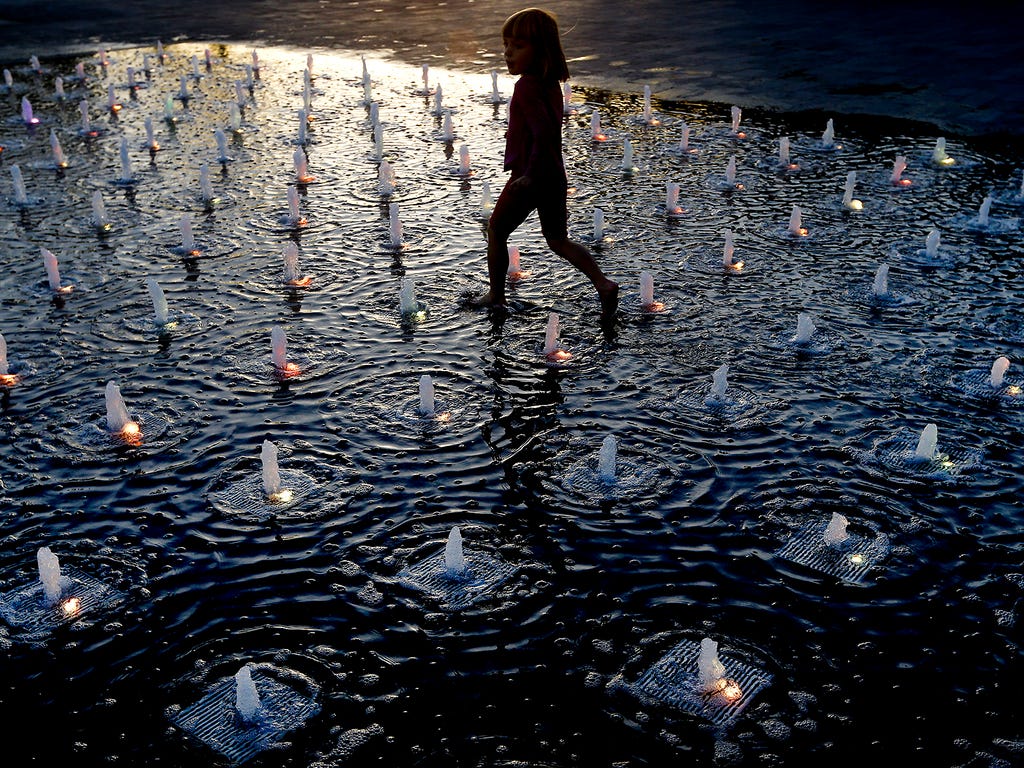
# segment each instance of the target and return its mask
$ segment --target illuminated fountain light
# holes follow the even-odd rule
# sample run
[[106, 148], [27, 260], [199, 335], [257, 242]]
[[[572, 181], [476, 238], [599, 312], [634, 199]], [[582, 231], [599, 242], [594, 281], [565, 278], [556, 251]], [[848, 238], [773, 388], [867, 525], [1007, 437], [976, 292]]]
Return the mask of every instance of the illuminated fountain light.
[[67, 294], [73, 291], [73, 285], [62, 285], [58, 261], [56, 257], [52, 252], [45, 248], [40, 248], [41, 254], [46, 272], [49, 289], [56, 294]]
[[955, 164], [956, 160], [952, 157], [948, 155], [946, 148], [946, 139], [943, 137], [938, 137], [934, 148], [931, 154], [931, 162], [938, 167], [949, 167]]
[[89, 114], [89, 108], [88, 101], [84, 100], [79, 102], [79, 109], [81, 120], [79, 134], [86, 138], [93, 138], [100, 135], [100, 131], [92, 126]]
[[880, 440], [867, 452], [850, 451], [856, 456], [866, 461], [879, 464], [886, 469], [910, 477], [925, 480], [952, 481], [965, 471], [981, 466], [982, 454], [980, 450], [962, 448], [958, 446], [943, 444], [941, 451], [939, 445], [937, 425], [931, 422], [923, 428], [919, 434], [904, 429]]
[[271, 331], [271, 362], [275, 377], [282, 379], [291, 379], [304, 373], [302, 367], [297, 363], [288, 359], [287, 338], [284, 330], [279, 326], [274, 326]]
[[653, 127], [661, 124], [662, 120], [653, 113], [651, 97], [652, 93], [649, 85], [645, 85], [643, 89], [642, 113], [634, 117], [633, 121], [644, 125]]
[[705, 637], [700, 644], [688, 639], [679, 642], [627, 687], [638, 698], [659, 702], [686, 713], [705, 719], [718, 726], [726, 726], [739, 716], [759, 692], [772, 683], [772, 675], [754, 666], [729, 657], [719, 657], [716, 643]]
[[903, 173], [907, 170], [908, 165], [906, 156], [896, 156], [890, 176], [889, 181], [890, 185], [896, 188], [905, 188], [910, 186], [914, 183], [909, 179], [903, 177]]
[[595, 109], [592, 113], [590, 122], [591, 140], [595, 142], [603, 142], [607, 141], [609, 137], [607, 133], [603, 130], [601, 122], [601, 115], [599, 110]]
[[108, 381], [105, 388], [106, 427], [108, 432], [117, 439], [128, 445], [137, 446], [142, 444], [144, 437], [140, 421], [130, 415], [120, 391], [119, 386], [113, 381]]
[[399, 312], [403, 322], [418, 322], [426, 319], [428, 314], [426, 305], [418, 301], [416, 297], [415, 282], [410, 276], [403, 276], [401, 282], [399, 293]]
[[284, 266], [282, 280], [283, 283], [291, 287], [307, 287], [311, 284], [313, 280], [312, 276], [302, 274], [298, 266], [298, 262], [299, 254], [298, 247], [294, 242], [290, 242], [285, 245], [283, 253], [283, 262]]
[[791, 143], [788, 136], [782, 136], [779, 140], [779, 148], [776, 166], [777, 170], [781, 172], [792, 172], [800, 170], [800, 166], [791, 160]]
[[74, 568], [62, 567], [57, 557], [46, 547], [41, 547], [37, 552], [38, 579], [0, 594], [0, 619], [23, 633], [26, 639], [38, 639], [50, 633], [60, 626], [100, 612], [109, 610], [124, 599], [124, 594], [92, 576]]
[[730, 230], [725, 230], [722, 258], [722, 268], [728, 273], [738, 273], [743, 271], [745, 264], [743, 260], [737, 260], [735, 256], [734, 233]]
[[835, 135], [834, 120], [830, 117], [826, 123], [826, 127], [822, 134], [818, 148], [828, 151], [835, 151], [843, 147], [835, 142]]
[[969, 398], [996, 403], [1006, 406], [1017, 407], [1024, 405], [1024, 380], [1011, 378], [1007, 378], [1006, 374], [1010, 367], [1010, 359], [1004, 356], [997, 357], [989, 370], [981, 369], [974, 369], [954, 374], [949, 378], [948, 385]]
[[308, 159], [304, 148], [298, 147], [293, 154], [293, 162], [295, 173], [296, 183], [304, 185], [311, 183], [316, 180], [316, 177], [311, 175], [308, 170]]
[[853, 198], [854, 190], [857, 176], [856, 171], [849, 171], [844, 184], [842, 200], [841, 203], [844, 208], [851, 211], [859, 211], [863, 210], [863, 204], [861, 200]]
[[795, 238], [803, 238], [807, 236], [809, 232], [807, 228], [803, 226], [802, 217], [802, 212], [800, 206], [794, 204], [791, 209], [791, 213], [786, 230], [786, 234], [790, 237]]
[[290, 186], [286, 194], [288, 206], [288, 213], [281, 218], [281, 222], [286, 226], [290, 228], [300, 228], [307, 225], [307, 219], [301, 215], [300, 208], [300, 193], [296, 186]]
[[249, 471], [238, 481], [219, 483], [209, 497], [212, 506], [227, 514], [246, 514], [261, 520], [300, 510], [304, 502], [319, 488], [314, 479], [302, 471], [280, 467], [278, 447], [271, 440], [263, 440], [260, 451], [260, 472], [256, 474]]
[[746, 188], [746, 184], [737, 180], [737, 161], [735, 156], [731, 156], [727, 162], [723, 176], [713, 175], [708, 178], [708, 182], [710, 186], [723, 192], [742, 191]]
[[155, 325], [162, 327], [167, 326], [170, 321], [170, 317], [166, 297], [161, 287], [155, 278], [149, 277], [146, 281], [147, 288], [150, 295], [153, 306], [153, 321]]
[[784, 410], [786, 402], [765, 397], [728, 381], [730, 366], [725, 362], [712, 373], [710, 387], [704, 380], [684, 385], [676, 395], [658, 396], [643, 404], [645, 408], [661, 414], [670, 414], [695, 420], [705, 427], [736, 429], [764, 425], [779, 417], [771, 412]]
[[889, 554], [890, 548], [888, 537], [871, 522], [858, 522], [851, 526], [849, 520], [843, 515], [834, 511], [829, 519], [817, 519], [809, 521], [800, 526], [774, 555], [850, 583], [859, 583], [872, 567]]
[[[378, 168], [378, 194], [383, 197], [391, 196], [395, 192], [396, 186], [396, 178], [394, 170], [391, 164], [386, 160], [382, 160]], [[485, 188], [489, 191], [489, 185]], [[483, 183], [487, 185], [487, 181]]]
[[652, 274], [646, 271], [642, 271], [639, 276], [639, 305], [641, 313], [650, 314], [654, 314], [664, 312], [666, 308], [663, 302], [655, 300], [654, 295], [654, 279]]
[[397, 574], [397, 581], [401, 584], [424, 593], [451, 611], [461, 610], [489, 596], [516, 573], [516, 567], [485, 551], [471, 548], [467, 551], [463, 546], [463, 538], [459, 528], [455, 525], [450, 531], [445, 546], [440, 551], [406, 567]]
[[27, 97], [22, 97], [21, 104], [21, 118], [23, 122], [27, 127], [31, 128], [39, 124], [40, 120], [35, 116], [31, 102]]
[[16, 360], [9, 359], [6, 339], [0, 333], [0, 387], [9, 389], [20, 384], [33, 370], [28, 363]]
[[671, 217], [682, 216], [685, 212], [679, 203], [680, 185], [675, 182], [667, 182], [666, 187], [666, 194], [664, 210], [667, 215]]
[[54, 167], [59, 170], [67, 167], [68, 163], [55, 130], [51, 129], [50, 138], [50, 144]]
[[200, 200], [208, 210], [212, 207], [216, 200], [215, 194], [210, 177], [208, 164], [202, 163], [199, 169], [199, 196]]
[[91, 197], [92, 221], [94, 227], [101, 233], [108, 232], [112, 227], [112, 223], [107, 214], [102, 194], [99, 190], [95, 190]]
[[196, 257], [201, 255], [201, 250], [196, 243], [194, 238], [191, 217], [187, 214], [183, 214], [179, 220], [179, 229], [181, 236], [181, 245], [176, 249], [177, 253], [186, 257]]
[[573, 357], [572, 353], [567, 350], [559, 346], [559, 317], [557, 313], [551, 312], [548, 316], [542, 353], [545, 359], [552, 363], [562, 363], [567, 362]]
[[145, 148], [150, 152], [151, 157], [160, 150], [160, 145], [155, 137], [153, 119], [148, 115], [144, 120], [144, 127], [146, 134], [146, 141]]
[[170, 718], [173, 725], [222, 755], [233, 765], [241, 764], [279, 743], [285, 735], [301, 726], [320, 712], [320, 687], [304, 676], [290, 670], [283, 670], [264, 664], [247, 664], [230, 677], [226, 677], [208, 688], [200, 700], [172, 714]]
[[730, 132], [734, 137], [742, 139], [746, 138], [747, 134], [741, 130], [740, 126], [742, 115], [741, 107], [733, 105], [730, 110], [731, 119], [730, 124]]
[[510, 244], [507, 246], [508, 258], [508, 266], [506, 272], [508, 282], [513, 284], [530, 277], [530, 272], [523, 269], [521, 262], [521, 254], [519, 246]]

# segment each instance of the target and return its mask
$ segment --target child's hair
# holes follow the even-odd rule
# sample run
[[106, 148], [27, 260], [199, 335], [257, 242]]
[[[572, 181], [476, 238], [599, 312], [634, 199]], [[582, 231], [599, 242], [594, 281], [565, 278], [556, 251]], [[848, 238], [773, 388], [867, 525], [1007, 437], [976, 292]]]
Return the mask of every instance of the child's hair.
[[564, 52], [562, 48], [556, 18], [549, 12], [536, 8], [527, 8], [512, 15], [504, 23], [501, 32], [503, 38], [517, 38], [529, 41], [533, 48], [533, 60], [531, 64], [531, 70], [543, 79], [553, 79], [564, 82], [570, 78]]

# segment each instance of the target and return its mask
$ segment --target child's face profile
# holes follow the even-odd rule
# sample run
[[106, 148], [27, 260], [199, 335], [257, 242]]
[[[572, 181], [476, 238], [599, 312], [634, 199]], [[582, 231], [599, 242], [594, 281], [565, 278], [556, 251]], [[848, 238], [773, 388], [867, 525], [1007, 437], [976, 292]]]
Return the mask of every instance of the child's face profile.
[[528, 71], [532, 63], [533, 55], [533, 47], [527, 39], [514, 37], [504, 37], [503, 40], [505, 61], [510, 74], [519, 75]]

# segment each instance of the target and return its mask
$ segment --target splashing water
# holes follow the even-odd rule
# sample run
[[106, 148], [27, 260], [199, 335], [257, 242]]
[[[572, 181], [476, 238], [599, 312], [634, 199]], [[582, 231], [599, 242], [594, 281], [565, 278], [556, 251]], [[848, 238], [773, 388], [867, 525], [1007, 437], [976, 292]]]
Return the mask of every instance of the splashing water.
[[382, 160], [378, 168], [378, 194], [385, 197], [393, 194], [395, 190], [395, 174], [391, 165], [386, 160]]
[[444, 565], [446, 574], [453, 577], [464, 575], [467, 569], [463, 548], [463, 540], [460, 529], [454, 525], [449, 534], [446, 544], [444, 554]]
[[877, 268], [874, 278], [872, 288], [872, 294], [879, 298], [887, 296], [889, 292], [888, 287], [888, 283], [889, 265], [883, 263]]
[[602, 208], [595, 208], [593, 216], [593, 238], [595, 242], [601, 241], [604, 237], [604, 214]]
[[859, 200], [853, 198], [854, 189], [857, 175], [855, 171], [849, 171], [844, 184], [844, 191], [842, 199], [842, 205], [849, 210], [863, 210], [863, 203]]
[[401, 248], [403, 244], [403, 234], [402, 225], [399, 216], [399, 206], [397, 202], [393, 202], [389, 204], [389, 227], [390, 243], [393, 248]]
[[708, 400], [720, 402], [726, 400], [728, 385], [729, 364], [723, 364], [712, 374], [712, 383]]
[[989, 380], [990, 384], [993, 388], [999, 388], [1003, 386], [1004, 377], [1010, 365], [1009, 359], [1004, 356], [999, 356], [992, 364]]
[[614, 484], [617, 478], [616, 474], [617, 442], [615, 436], [609, 435], [604, 438], [599, 452], [597, 474], [599, 479], [606, 484]]
[[248, 723], [252, 723], [258, 719], [261, 702], [256, 686], [252, 678], [250, 666], [246, 664], [235, 675], [235, 708], [242, 720]]
[[937, 425], [934, 423], [929, 423], [923, 429], [914, 453], [917, 459], [926, 460], [933, 460], [936, 454], [937, 440]]
[[907, 161], [905, 156], [897, 156], [894, 161], [893, 168], [890, 178], [890, 183], [893, 185], [907, 185], [910, 183], [908, 179], [903, 179], [902, 175], [908, 166]]
[[55, 605], [60, 599], [62, 592], [59, 559], [48, 547], [40, 547], [37, 551], [37, 565], [40, 582], [42, 586], [45, 605]]
[[806, 313], [800, 313], [798, 317], [796, 334], [792, 341], [797, 344], [808, 344], [816, 329], [815, 325], [810, 315]]
[[823, 148], [830, 149], [835, 147], [835, 143], [834, 139], [835, 135], [833, 118], [829, 118], [827, 121], [826, 126], [821, 138], [821, 145]]
[[703, 638], [701, 642], [697, 665], [698, 669], [697, 678], [698, 686], [701, 691], [715, 690], [717, 683], [725, 675], [725, 668], [718, 656], [718, 643], [708, 638]]
[[665, 208], [667, 213], [671, 215], [682, 214], [682, 209], [679, 204], [680, 186], [677, 182], [668, 182], [666, 186], [666, 197]]
[[434, 386], [430, 375], [424, 374], [419, 379], [418, 387], [419, 401], [418, 413], [423, 417], [431, 419], [435, 417], [436, 413], [435, 396]]
[[281, 480], [278, 462], [278, 450], [275, 444], [269, 440], [264, 440], [261, 449], [261, 465], [263, 488], [265, 494], [270, 500], [275, 498], [281, 493]]
[[168, 320], [168, 305], [163, 290], [155, 278], [150, 277], [145, 281], [152, 301], [154, 312], [154, 321], [156, 325], [162, 326], [167, 324]]
[[124, 431], [131, 419], [119, 388], [115, 382], [108, 381], [105, 390], [106, 422], [109, 431], [116, 434]]
[[848, 519], [837, 512], [833, 512], [832, 516], [823, 533], [823, 538], [825, 543], [830, 546], [835, 546], [846, 540], [850, 536], [847, 532]]
[[400, 313], [404, 316], [409, 316], [419, 312], [419, 306], [415, 294], [415, 281], [410, 277], [406, 276], [402, 278], [399, 296]]

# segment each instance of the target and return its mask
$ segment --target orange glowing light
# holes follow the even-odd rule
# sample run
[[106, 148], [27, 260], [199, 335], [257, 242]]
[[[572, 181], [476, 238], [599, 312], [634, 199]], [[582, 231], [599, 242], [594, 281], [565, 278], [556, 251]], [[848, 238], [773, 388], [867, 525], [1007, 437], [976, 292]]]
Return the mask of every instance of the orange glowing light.
[[277, 369], [279, 375], [285, 378], [290, 378], [298, 376], [303, 372], [295, 362], [288, 362], [281, 368]]
[[904, 179], [900, 178], [896, 183], [899, 187], [900, 186], [906, 187], [912, 185], [913, 182], [909, 179]]
[[598, 142], [602, 142], [607, 141], [608, 137], [606, 134], [601, 133], [593, 134], [593, 140]]
[[718, 699], [727, 705], [736, 702], [742, 695], [742, 690], [738, 682], [732, 679], [724, 678], [719, 678], [708, 685], [703, 694], [706, 699]]
[[665, 306], [662, 302], [654, 301], [650, 303], [643, 306], [643, 310], [646, 312], [660, 312], [664, 310]]
[[142, 439], [142, 433], [140, 425], [136, 422], [130, 420], [122, 428], [118, 434], [123, 441], [130, 445], [136, 446], [140, 444]]
[[0, 374], [0, 386], [11, 387], [17, 385], [20, 381], [20, 377], [14, 374]]
[[73, 290], [73, 286], [62, 286], [56, 289], [55, 288], [55, 293], [60, 294], [70, 294]]
[[450, 412], [446, 412], [439, 414], [435, 416], [436, 421], [442, 423], [446, 423], [450, 422], [452, 417]]
[[1007, 395], [1016, 396], [1021, 395], [1022, 389], [1019, 385], [1010, 385], [1006, 391]]
[[804, 227], [799, 227], [794, 234], [800, 237], [806, 237], [808, 234], [808, 229]]
[[310, 276], [304, 276], [306, 277], [298, 278], [287, 281], [287, 284], [294, 287], [308, 287], [312, 282], [313, 278]]
[[110, 111], [115, 113], [119, 112], [122, 108], [122, 104], [117, 103], [109, 105]]
[[742, 695], [742, 690], [737, 682], [733, 680], [727, 680], [721, 691], [721, 695], [727, 702], [731, 703], [737, 701]]
[[303, 184], [307, 184], [312, 182], [316, 180], [316, 177], [311, 175], [306, 175], [297, 177], [297, 182]]
[[670, 215], [680, 215], [683, 213], [683, 209], [678, 206], [673, 208], [667, 209], [667, 213]]
[[736, 132], [735, 135], [736, 137], [741, 139], [745, 139], [747, 136], [745, 132]]
[[863, 555], [859, 553], [854, 553], [849, 556], [850, 562], [855, 565], [859, 565], [863, 564], [865, 559]]
[[572, 354], [565, 350], [561, 349], [557, 349], [545, 355], [547, 359], [552, 362], [565, 362], [572, 358]]
[[81, 600], [77, 597], [72, 597], [64, 602], [61, 607], [64, 613], [69, 616], [73, 615], [79, 612], [81, 608]]
[[152, 152], [155, 152], [160, 150], [160, 146], [158, 142], [154, 140], [149, 146], [149, 150]]
[[738, 261], [729, 265], [730, 269], [736, 272], [741, 272], [744, 267], [744, 261]]

